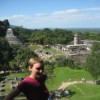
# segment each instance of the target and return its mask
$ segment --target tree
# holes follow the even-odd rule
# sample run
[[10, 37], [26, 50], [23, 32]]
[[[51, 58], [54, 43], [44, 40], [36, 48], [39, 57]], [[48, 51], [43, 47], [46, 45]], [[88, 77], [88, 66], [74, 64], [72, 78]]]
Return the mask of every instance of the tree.
[[4, 70], [4, 71], [9, 68], [9, 62], [11, 59], [11, 52], [10, 54], [11, 49], [9, 44], [4, 38], [0, 38], [0, 70]]
[[8, 27], [9, 29], [9, 24], [8, 20], [3, 20], [5, 21], [0, 21], [0, 36], [3, 37], [6, 35], [6, 31]]
[[35, 51], [31, 51], [29, 48], [22, 46], [23, 47], [16, 45], [12, 45], [13, 51], [12, 50], [13, 59], [9, 62], [10, 66], [11, 69], [15, 70], [22, 69], [26, 69], [27, 63], [30, 58], [34, 56], [36, 56], [38, 55], [33, 52]]
[[54, 64], [48, 61], [45, 61], [45, 62], [44, 66], [45, 65], [44, 70], [45, 74], [46, 72], [48, 76], [48, 79], [52, 79], [53, 77]]
[[94, 78], [94, 79], [98, 79], [98, 77], [100, 74], [100, 43], [94, 43], [92, 47], [92, 50], [89, 56], [87, 57], [86, 66], [87, 69]]
[[74, 69], [75, 65], [73, 60], [70, 58], [63, 58], [58, 62], [58, 66], [59, 66], [63, 67], [61, 66], [66, 67], [67, 66], [73, 69]]

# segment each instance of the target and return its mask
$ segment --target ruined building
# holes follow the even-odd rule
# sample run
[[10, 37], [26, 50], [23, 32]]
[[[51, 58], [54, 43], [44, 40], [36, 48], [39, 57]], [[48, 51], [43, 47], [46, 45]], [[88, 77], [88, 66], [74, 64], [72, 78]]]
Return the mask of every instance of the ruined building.
[[10, 43], [8, 44], [15, 44], [22, 45], [22, 42], [13, 34], [13, 30], [10, 28], [8, 28], [6, 32], [6, 37], [5, 35], [6, 40]]

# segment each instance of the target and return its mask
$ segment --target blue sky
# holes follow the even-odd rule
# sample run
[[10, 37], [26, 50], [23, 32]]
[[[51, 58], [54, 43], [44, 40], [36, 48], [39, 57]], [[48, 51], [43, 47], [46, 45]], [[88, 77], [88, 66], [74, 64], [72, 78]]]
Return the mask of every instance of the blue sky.
[[100, 0], [0, 0], [0, 20], [3, 20], [8, 19], [10, 23], [10, 24], [14, 25], [21, 26], [28, 28], [64, 28], [100, 28]]

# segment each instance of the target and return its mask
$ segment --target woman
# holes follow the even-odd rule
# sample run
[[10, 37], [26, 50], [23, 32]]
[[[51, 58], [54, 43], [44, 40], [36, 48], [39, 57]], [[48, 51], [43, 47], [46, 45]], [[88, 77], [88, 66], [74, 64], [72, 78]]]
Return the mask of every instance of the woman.
[[31, 58], [28, 63], [28, 68], [30, 72], [30, 75], [25, 78], [25, 79], [20, 82], [18, 86], [16, 86], [14, 90], [9, 93], [4, 100], [11, 100], [16, 97], [16, 96], [22, 92], [24, 93], [27, 98], [27, 100], [48, 100], [49, 94], [49, 93], [45, 85], [46, 76], [43, 72], [44, 68], [44, 63], [42, 59], [38, 57], [33, 57], [35, 58]]

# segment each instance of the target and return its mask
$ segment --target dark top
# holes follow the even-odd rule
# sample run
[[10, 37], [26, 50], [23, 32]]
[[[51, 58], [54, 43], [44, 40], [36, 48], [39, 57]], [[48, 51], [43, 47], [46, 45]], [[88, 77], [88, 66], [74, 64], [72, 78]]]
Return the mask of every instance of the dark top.
[[49, 93], [44, 83], [44, 82], [37, 80], [35, 80], [29, 77], [27, 77], [19, 83], [18, 88], [20, 91], [24, 93], [28, 100], [48, 100]]

